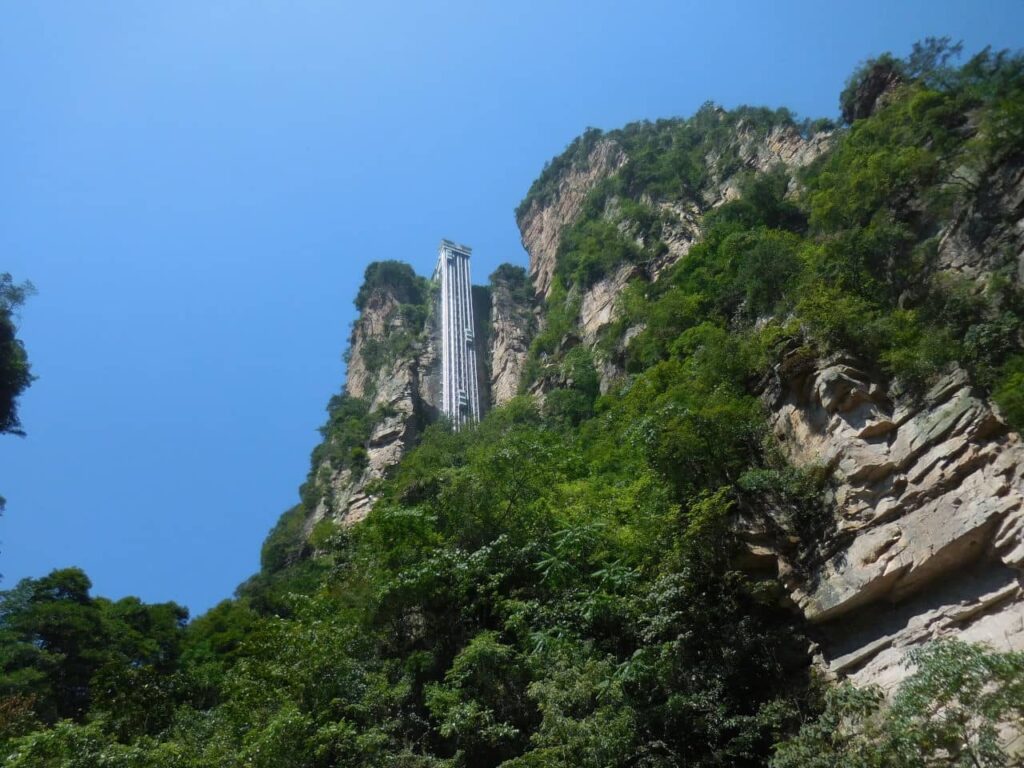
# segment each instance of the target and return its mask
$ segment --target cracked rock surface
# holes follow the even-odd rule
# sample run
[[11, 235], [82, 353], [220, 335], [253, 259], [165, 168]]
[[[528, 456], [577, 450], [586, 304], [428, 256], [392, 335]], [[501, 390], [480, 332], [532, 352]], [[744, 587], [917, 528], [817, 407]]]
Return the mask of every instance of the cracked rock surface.
[[820, 633], [823, 660], [831, 672], [847, 674], [858, 683], [896, 684], [906, 672], [900, 663], [909, 647], [951, 634], [1004, 649], [1024, 649], [1024, 603], [1021, 593], [1024, 548], [1024, 444], [971, 389], [962, 371], [947, 375], [921, 397], [890, 391], [879, 377], [857, 367], [856, 362], [841, 357], [807, 363], [798, 349], [779, 365], [767, 394], [772, 430], [797, 465], [824, 465], [831, 471], [836, 519], [832, 553], [811, 580], [798, 579], [795, 570], [784, 569], [791, 599]]

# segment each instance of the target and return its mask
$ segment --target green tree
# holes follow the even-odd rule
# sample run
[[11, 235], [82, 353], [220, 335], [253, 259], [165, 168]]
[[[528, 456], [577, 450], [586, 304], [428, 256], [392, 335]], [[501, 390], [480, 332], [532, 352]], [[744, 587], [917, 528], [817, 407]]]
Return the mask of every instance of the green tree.
[[59, 569], [42, 578], [22, 580], [15, 588], [0, 595], [0, 696], [32, 700], [33, 713], [46, 723], [62, 719], [84, 720], [94, 703], [106, 711], [118, 710], [127, 716], [141, 692], [140, 679], [149, 675], [164, 676], [176, 669], [187, 611], [174, 603], [145, 604], [133, 597], [114, 602], [90, 597], [91, 582], [80, 568]]
[[1024, 710], [1024, 652], [997, 652], [975, 645], [953, 640], [933, 643], [909, 654], [907, 664], [914, 671], [899, 687], [890, 702], [886, 702], [877, 688], [857, 689], [847, 682], [826, 694], [826, 709], [819, 718], [804, 725], [797, 736], [779, 746], [771, 764], [776, 768], [917, 768], [921, 766], [948, 766], [952, 768], [999, 768], [1019, 764], [1007, 751], [1006, 728], [1019, 727]]
[[34, 294], [34, 287], [28, 281], [17, 285], [9, 273], [2, 273], [0, 277], [0, 433], [22, 434], [17, 401], [20, 394], [29, 386], [34, 379], [23, 343], [17, 336], [16, 314], [28, 296]]

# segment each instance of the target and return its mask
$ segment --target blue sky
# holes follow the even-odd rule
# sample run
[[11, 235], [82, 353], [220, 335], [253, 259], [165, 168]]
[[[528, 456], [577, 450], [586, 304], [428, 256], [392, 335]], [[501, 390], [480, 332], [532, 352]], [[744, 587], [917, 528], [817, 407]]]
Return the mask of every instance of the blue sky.
[[342, 358], [362, 270], [373, 259], [397, 258], [427, 274], [441, 236], [472, 244], [478, 283], [501, 261], [526, 262], [511, 213], [545, 163], [588, 125], [609, 129], [639, 119], [691, 114], [705, 101], [786, 106], [805, 116], [835, 116], [842, 82], [861, 59], [888, 49], [903, 54], [917, 38], [950, 35], [970, 49], [1024, 45], [1024, 2], [585, 2], [445, 3], [168, 0], [157, 2], [52, 2], [0, 4], [0, 270], [34, 282], [39, 291], [22, 312], [22, 332], [38, 379], [21, 401], [27, 438], [0, 437], [0, 491], [9, 501], [0, 523], [0, 587], [71, 564], [86, 568], [99, 594], [179, 601], [198, 613], [229, 595], [258, 566], [259, 544], [280, 513], [295, 502], [328, 400], [345, 379]]

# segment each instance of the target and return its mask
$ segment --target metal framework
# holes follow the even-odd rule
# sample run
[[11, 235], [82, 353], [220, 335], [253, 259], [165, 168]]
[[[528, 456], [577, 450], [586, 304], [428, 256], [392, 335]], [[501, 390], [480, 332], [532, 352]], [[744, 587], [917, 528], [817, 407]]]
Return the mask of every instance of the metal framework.
[[442, 394], [441, 409], [448, 417], [456, 429], [471, 421], [478, 421], [480, 417], [480, 405], [474, 330], [474, 317], [469, 262], [472, 248], [442, 239], [434, 279], [440, 281], [440, 306], [442, 350]]

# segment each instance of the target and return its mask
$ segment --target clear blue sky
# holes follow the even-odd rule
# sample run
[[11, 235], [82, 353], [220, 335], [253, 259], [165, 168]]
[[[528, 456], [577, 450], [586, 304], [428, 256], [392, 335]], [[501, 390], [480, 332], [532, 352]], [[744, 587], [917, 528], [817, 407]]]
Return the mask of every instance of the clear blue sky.
[[362, 270], [373, 259], [398, 258], [427, 273], [441, 236], [472, 244], [478, 283], [502, 260], [526, 264], [511, 212], [545, 163], [586, 126], [614, 128], [632, 120], [691, 114], [704, 100], [789, 107], [804, 116], [835, 116], [839, 88], [859, 60], [885, 50], [906, 53], [913, 41], [929, 35], [962, 38], [968, 50], [1024, 45], [1024, 2], [655, 2], [545, 1], [439, 3], [170, 0], [156, 2], [51, 1], [0, 4], [0, 269], [39, 288], [22, 314], [22, 331], [38, 380], [21, 401], [27, 438], [0, 437], [0, 491], [9, 501], [0, 523], [0, 568], [5, 586], [67, 564], [85, 567], [100, 594], [180, 601], [198, 613], [229, 595], [257, 567], [260, 542], [281, 512], [296, 501], [327, 400], [344, 382], [343, 353]]

